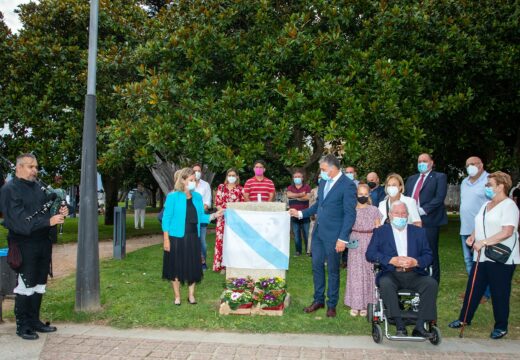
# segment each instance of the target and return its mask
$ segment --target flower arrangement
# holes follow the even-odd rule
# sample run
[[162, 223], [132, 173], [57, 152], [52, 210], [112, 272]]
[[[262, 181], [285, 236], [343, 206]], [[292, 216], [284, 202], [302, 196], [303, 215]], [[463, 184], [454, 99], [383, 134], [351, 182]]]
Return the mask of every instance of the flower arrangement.
[[231, 290], [232, 289], [227, 289], [223, 291], [221, 297], [221, 301], [227, 303], [230, 309], [235, 310], [243, 306], [247, 307], [251, 307], [253, 298], [252, 294], [250, 290], [244, 290], [240, 292]]
[[230, 290], [238, 291], [242, 291], [246, 290], [253, 291], [255, 284], [252, 278], [248, 276], [247, 278], [231, 278], [227, 280], [226, 284], [226, 288]]
[[255, 295], [253, 298], [254, 301], [259, 304], [260, 309], [278, 308], [277, 309], [283, 306], [286, 295], [286, 291], [281, 291], [283, 292], [277, 293], [269, 292]]
[[273, 278], [261, 278], [255, 283], [255, 287], [266, 292], [273, 290], [285, 290], [286, 288], [286, 284], [285, 280], [280, 277], [275, 277]]

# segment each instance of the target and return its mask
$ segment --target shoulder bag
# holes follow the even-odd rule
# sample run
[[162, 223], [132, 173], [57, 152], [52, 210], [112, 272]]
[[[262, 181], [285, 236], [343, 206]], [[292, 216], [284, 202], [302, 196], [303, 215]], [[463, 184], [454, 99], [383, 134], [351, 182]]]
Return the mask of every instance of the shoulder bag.
[[[498, 244], [486, 246], [485, 251], [485, 256], [491, 260], [500, 263], [505, 264], [508, 260], [512, 252], [512, 249], [505, 245], [498, 243]], [[483, 214], [483, 223], [484, 235], [487, 239], [485, 228], [485, 217], [487, 209], [485, 206]], [[516, 232], [515, 233], [515, 242], [513, 246], [513, 250], [515, 248], [517, 239]]]

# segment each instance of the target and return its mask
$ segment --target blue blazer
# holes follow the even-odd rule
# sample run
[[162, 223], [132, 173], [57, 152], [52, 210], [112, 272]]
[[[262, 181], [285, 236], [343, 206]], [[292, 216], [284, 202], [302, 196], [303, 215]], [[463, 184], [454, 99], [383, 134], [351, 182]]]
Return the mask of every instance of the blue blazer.
[[[168, 232], [169, 236], [182, 238], [185, 234], [185, 228], [187, 204], [186, 194], [181, 191], [175, 191], [167, 194], [162, 221], [162, 228], [163, 232]], [[204, 213], [204, 208], [201, 194], [192, 191], [192, 200], [197, 212], [198, 223], [197, 224], [198, 234], [200, 237], [200, 223], [209, 223], [209, 215]]]
[[[447, 214], [444, 203], [447, 192], [447, 178], [446, 174], [434, 171], [431, 171], [425, 179], [419, 195], [420, 205], [427, 214], [421, 216], [423, 227], [435, 227], [447, 224], [448, 220]], [[415, 174], [408, 178], [405, 185], [405, 195], [413, 198], [413, 193], [414, 187], [419, 178], [420, 174]]]
[[316, 213], [317, 217], [313, 236], [319, 236], [322, 240], [335, 243], [339, 239], [347, 241], [356, 218], [356, 208], [357, 200], [356, 196], [357, 190], [356, 186], [353, 181], [342, 174], [333, 186], [329, 191], [326, 198], [324, 198], [324, 190], [326, 182], [321, 180], [318, 188], [318, 200], [310, 207], [302, 211], [303, 218], [308, 218]]
[[[385, 224], [380, 227], [375, 229], [366, 252], [366, 260], [373, 263], [377, 263], [381, 264], [382, 270], [378, 277], [388, 272], [395, 271], [395, 267], [389, 263], [390, 259], [398, 254], [391, 224]], [[413, 271], [422, 275], [428, 275], [426, 268], [431, 265], [433, 258], [432, 252], [427, 241], [425, 229], [413, 225], [407, 224], [407, 256], [414, 258], [418, 261], [418, 265]]]

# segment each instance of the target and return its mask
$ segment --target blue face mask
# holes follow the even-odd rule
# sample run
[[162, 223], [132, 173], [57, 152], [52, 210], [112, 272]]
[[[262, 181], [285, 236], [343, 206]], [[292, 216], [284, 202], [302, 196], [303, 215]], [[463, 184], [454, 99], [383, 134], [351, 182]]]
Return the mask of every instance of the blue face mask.
[[492, 187], [486, 186], [485, 189], [485, 194], [486, 198], [490, 199], [490, 200], [494, 198], [496, 194], [493, 189]]
[[346, 173], [346, 175], [345, 173], [346, 177], [353, 181], [354, 181], [354, 174], [352, 173]]
[[194, 191], [196, 189], [196, 185], [195, 181], [189, 181], [188, 184], [188, 190], [190, 191]]
[[397, 228], [398, 229], [404, 229], [407, 223], [407, 218], [393, 217], [392, 222], [393, 226]]
[[330, 178], [328, 174], [326, 174], [328, 173], [322, 170], [320, 173], [321, 180], [322, 179], [326, 181], [330, 180]]
[[301, 185], [302, 183], [302, 178], [294, 178], [293, 180], [296, 186], [297, 185]]
[[428, 163], [420, 162], [419, 162], [417, 166], [418, 170], [420, 173], [424, 173], [428, 171]]

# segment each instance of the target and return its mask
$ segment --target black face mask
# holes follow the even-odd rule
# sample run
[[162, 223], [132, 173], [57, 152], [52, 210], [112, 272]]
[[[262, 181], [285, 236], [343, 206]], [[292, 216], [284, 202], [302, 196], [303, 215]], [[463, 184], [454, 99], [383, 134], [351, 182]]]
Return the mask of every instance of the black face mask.
[[378, 185], [374, 182], [368, 182], [367, 184], [371, 190], [372, 189], [373, 189]]
[[364, 204], [368, 202], [368, 196], [359, 196], [358, 195], [357, 200], [360, 204]]

